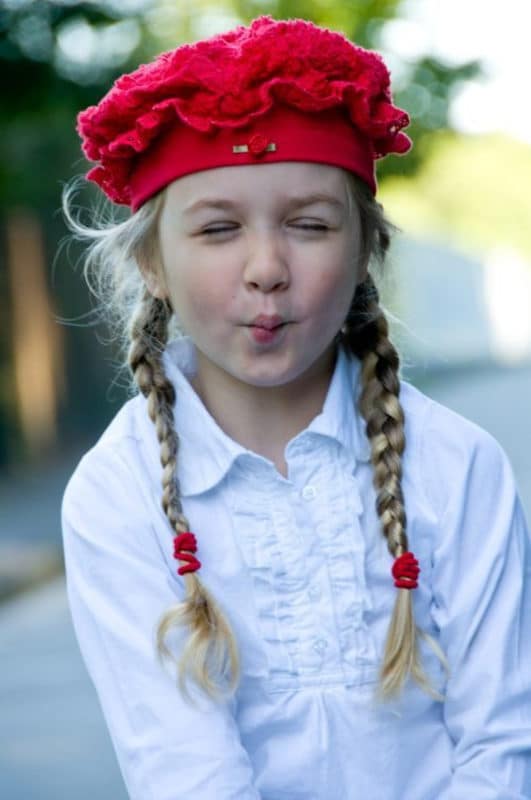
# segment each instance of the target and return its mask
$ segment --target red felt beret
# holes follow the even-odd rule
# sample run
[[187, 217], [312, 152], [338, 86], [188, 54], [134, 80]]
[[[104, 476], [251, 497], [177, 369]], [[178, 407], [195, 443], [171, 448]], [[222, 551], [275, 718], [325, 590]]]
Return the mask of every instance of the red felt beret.
[[409, 122], [408, 114], [392, 104], [389, 73], [380, 56], [353, 44], [343, 35], [301, 19], [276, 21], [269, 16], [261, 16], [248, 25], [166, 52], [129, 74], [122, 75], [98, 104], [78, 113], [78, 129], [86, 157], [97, 164], [87, 175], [116, 203], [129, 205], [134, 210], [170, 182], [186, 174], [213, 167], [284, 161], [311, 161], [339, 166], [355, 172], [376, 192], [374, 161], [389, 153], [403, 154], [412, 144], [402, 130]]

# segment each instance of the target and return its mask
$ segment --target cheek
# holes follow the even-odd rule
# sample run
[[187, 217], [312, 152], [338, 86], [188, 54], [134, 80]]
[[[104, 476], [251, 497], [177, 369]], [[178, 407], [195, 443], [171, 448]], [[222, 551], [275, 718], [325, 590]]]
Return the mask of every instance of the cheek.
[[360, 253], [357, 243], [353, 243], [351, 247], [347, 247], [334, 263], [336, 268], [330, 271], [329, 282], [328, 289], [331, 295], [331, 302], [333, 302], [341, 314], [345, 315], [348, 311], [350, 307], [358, 284], [362, 278], [362, 270], [359, 265]]
[[199, 267], [182, 273], [172, 281], [171, 290], [175, 310], [182, 321], [190, 323], [199, 323], [203, 326], [211, 324], [223, 308], [225, 300], [230, 297], [230, 290], [226, 281], [222, 281], [219, 277], [220, 272], [206, 271]]
[[340, 316], [348, 311], [356, 288], [357, 279], [355, 270], [352, 265], [347, 269], [331, 269], [330, 271], [322, 272], [316, 277], [311, 288], [312, 301], [316, 308], [320, 308], [322, 313], [328, 317]]

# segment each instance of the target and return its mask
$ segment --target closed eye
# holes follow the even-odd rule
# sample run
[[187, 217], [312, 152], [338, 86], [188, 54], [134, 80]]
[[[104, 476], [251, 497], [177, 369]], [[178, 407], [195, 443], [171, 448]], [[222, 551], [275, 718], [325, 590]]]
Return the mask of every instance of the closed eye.
[[[296, 228], [300, 230], [304, 230], [320, 232], [325, 232], [329, 230], [329, 226], [317, 223], [297, 223], [299, 224], [291, 223], [291, 227]], [[233, 231], [237, 229], [238, 225], [226, 225], [222, 226], [219, 226], [202, 229], [201, 234], [210, 235], [220, 234]]]
[[219, 226], [205, 229], [200, 233], [208, 235], [227, 232], [230, 231], [235, 230], [237, 226], [233, 225], [231, 226]]
[[325, 231], [329, 230], [328, 226], [321, 224], [293, 224], [293, 228], [294, 227], [305, 230]]

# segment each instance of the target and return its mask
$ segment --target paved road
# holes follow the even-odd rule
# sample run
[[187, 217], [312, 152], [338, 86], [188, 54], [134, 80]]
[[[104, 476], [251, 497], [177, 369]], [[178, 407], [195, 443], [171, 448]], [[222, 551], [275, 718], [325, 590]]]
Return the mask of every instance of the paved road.
[[31, 585], [60, 574], [63, 570], [63, 564], [60, 525], [60, 499], [69, 476], [80, 457], [80, 450], [88, 448], [89, 443], [80, 443], [76, 449], [57, 453], [54, 460], [47, 462], [46, 469], [34, 470], [20, 468], [0, 483], [0, 601]]
[[[0, 683], [0, 768], [2, 796], [14, 800], [59, 800], [65, 796], [81, 800], [128, 800], [93, 688], [87, 677], [71, 627], [63, 578], [59, 577], [46, 585], [0, 605], [0, 660], [2, 675]], [[527, 513], [531, 520], [531, 457], [528, 452], [531, 435], [529, 412], [531, 405], [531, 367], [514, 370], [479, 370], [471, 381], [469, 375], [440, 376], [419, 381], [428, 393], [490, 430], [504, 446], [512, 459]]]
[[0, 661], [2, 678], [0, 682], [0, 795], [7, 800], [61, 800], [72, 797], [78, 800], [128, 800], [93, 688], [89, 681], [75, 641], [67, 605], [63, 578], [57, 578], [43, 587], [31, 591], [0, 606]]

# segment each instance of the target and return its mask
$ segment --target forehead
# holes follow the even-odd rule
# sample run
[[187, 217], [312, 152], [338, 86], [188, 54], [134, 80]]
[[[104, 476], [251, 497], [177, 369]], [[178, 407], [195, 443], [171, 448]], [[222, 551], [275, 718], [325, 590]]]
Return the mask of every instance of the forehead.
[[281, 201], [293, 195], [331, 195], [344, 203], [347, 198], [347, 187], [346, 172], [340, 168], [330, 165], [304, 162], [278, 162], [276, 163], [222, 167], [205, 170], [184, 176], [172, 182], [167, 188], [167, 198], [173, 207], [178, 207], [182, 211], [206, 197], [225, 198], [230, 201], [239, 202], [253, 201], [262, 196]]

